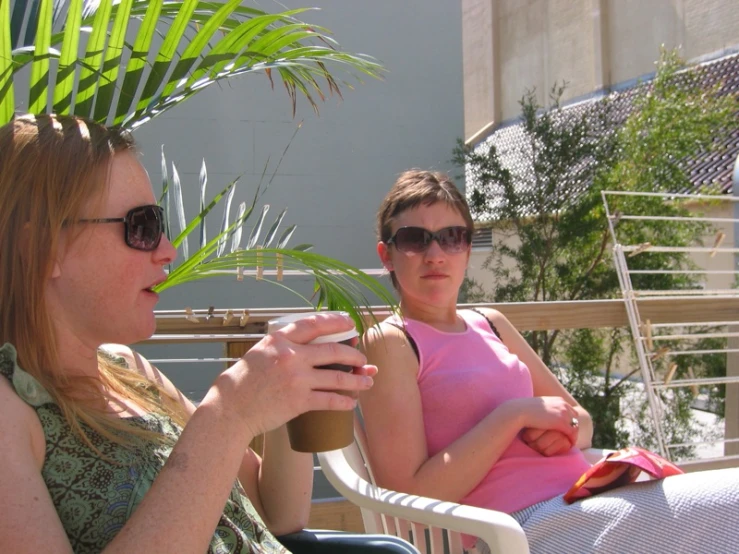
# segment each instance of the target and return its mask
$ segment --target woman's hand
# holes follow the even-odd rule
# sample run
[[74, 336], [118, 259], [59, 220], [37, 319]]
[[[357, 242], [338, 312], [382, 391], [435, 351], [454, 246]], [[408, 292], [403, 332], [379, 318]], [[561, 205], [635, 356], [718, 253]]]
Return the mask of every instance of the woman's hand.
[[[299, 320], [265, 337], [249, 350], [240, 361], [219, 376], [209, 394], [219, 394], [241, 420], [253, 437], [274, 429], [300, 414], [312, 410], [352, 410], [356, 403], [356, 393], [370, 388], [373, 383], [372, 376], [377, 370], [366, 365], [366, 357], [355, 348], [338, 343], [320, 344], [307, 344], [318, 336], [346, 331], [354, 326], [349, 318], [335, 314], [318, 314]], [[352, 373], [314, 368], [333, 363], [339, 363], [359, 368]], [[334, 391], [345, 391], [354, 394], [350, 396], [338, 394]]]
[[574, 443], [570, 436], [560, 431], [531, 428], [525, 428], [520, 435], [524, 443], [537, 452], [545, 456], [554, 456], [563, 454], [570, 451], [573, 447]]
[[[546, 396], [544, 397], [519, 398], [511, 400], [507, 403], [513, 404], [519, 412], [519, 416], [524, 430], [521, 436], [523, 440], [533, 448], [543, 454], [543, 449], [550, 453], [544, 455], [552, 455], [565, 445], [563, 439], [569, 443], [569, 450], [576, 442], [578, 434], [578, 411], [563, 398], [558, 396]], [[557, 434], [561, 435], [558, 439]]]

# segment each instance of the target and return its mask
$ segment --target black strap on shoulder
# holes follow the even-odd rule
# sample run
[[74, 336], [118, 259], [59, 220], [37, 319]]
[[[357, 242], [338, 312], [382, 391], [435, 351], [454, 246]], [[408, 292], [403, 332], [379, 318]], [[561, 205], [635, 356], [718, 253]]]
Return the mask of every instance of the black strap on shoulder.
[[472, 312], [473, 311], [477, 313], [485, 318], [494, 334], [503, 342], [503, 340], [499, 332], [492, 321], [482, 312], [479, 310], [474, 308], [470, 308]]
[[385, 321], [390, 325], [397, 328], [402, 331], [415, 354], [416, 358], [420, 359], [418, 347], [414, 339], [410, 335], [405, 328], [405, 327], [389, 321]]

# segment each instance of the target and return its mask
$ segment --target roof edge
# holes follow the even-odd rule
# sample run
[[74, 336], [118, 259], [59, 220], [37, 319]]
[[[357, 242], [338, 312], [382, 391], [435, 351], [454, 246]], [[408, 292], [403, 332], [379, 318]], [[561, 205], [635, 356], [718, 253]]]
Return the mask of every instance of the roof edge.
[[[612, 93], [627, 90], [644, 83], [653, 80], [656, 70], [606, 87], [602, 87], [585, 94], [569, 99], [561, 104], [561, 108], [570, 108], [574, 106], [607, 96]], [[506, 127], [519, 124], [522, 120], [521, 115], [499, 122], [491, 121], [485, 125], [463, 142], [466, 146], [474, 148], [481, 144], [495, 132]], [[739, 44], [693, 58], [685, 62], [686, 69], [705, 66], [739, 54]]]

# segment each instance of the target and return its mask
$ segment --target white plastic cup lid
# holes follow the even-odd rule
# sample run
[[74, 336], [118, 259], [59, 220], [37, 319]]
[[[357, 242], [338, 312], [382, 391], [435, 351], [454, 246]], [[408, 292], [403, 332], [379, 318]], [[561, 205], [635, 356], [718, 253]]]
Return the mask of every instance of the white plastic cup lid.
[[[348, 312], [338, 311], [323, 311], [319, 312], [309, 312], [286, 315], [268, 322], [268, 333], [270, 333], [283, 328], [289, 324], [304, 318], [320, 313], [334, 313], [348, 316]], [[320, 344], [346, 341], [359, 336], [358, 332], [355, 328], [348, 331], [320, 336], [311, 341], [310, 344]]]

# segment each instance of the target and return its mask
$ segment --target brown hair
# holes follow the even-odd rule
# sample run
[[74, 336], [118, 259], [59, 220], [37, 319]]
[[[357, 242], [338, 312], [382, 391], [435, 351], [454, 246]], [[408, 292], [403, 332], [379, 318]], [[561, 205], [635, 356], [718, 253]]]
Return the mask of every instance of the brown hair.
[[[18, 117], [0, 128], [0, 271], [0, 345], [6, 342], [13, 344], [18, 354], [18, 364], [45, 388], [59, 406], [74, 431], [92, 446], [81, 427], [81, 422], [119, 443], [126, 442], [116, 430], [131, 431], [131, 426], [119, 418], [111, 417], [101, 405], [100, 385], [120, 393], [147, 409], [168, 413], [183, 421], [176, 407], [161, 407], [167, 400], [160, 401], [161, 392], [156, 386], [152, 389], [140, 374], [112, 362], [109, 357], [99, 355], [100, 378], [96, 379], [71, 378], [60, 371], [58, 344], [45, 296], [46, 284], [51, 275], [62, 229], [67, 221], [79, 219], [87, 202], [103, 197], [107, 186], [110, 163], [116, 153], [134, 150], [134, 141], [128, 132], [104, 126], [93, 121], [73, 116], [28, 115]], [[99, 401], [91, 403], [81, 400], [91, 398]]]
[[[472, 232], [474, 228], [474, 223], [466, 200], [448, 175], [440, 172], [411, 169], [402, 173], [393, 185], [383, 200], [377, 214], [377, 232], [378, 240], [385, 243], [391, 238], [392, 230], [392, 220], [401, 213], [421, 205], [431, 205], [441, 202], [458, 211], [465, 221], [465, 225]], [[398, 284], [394, 272], [390, 272], [393, 285], [397, 288]]]

